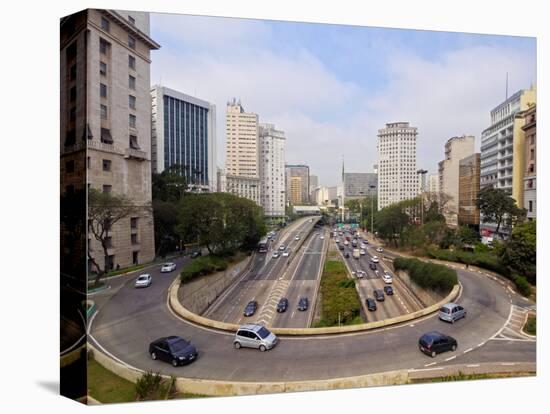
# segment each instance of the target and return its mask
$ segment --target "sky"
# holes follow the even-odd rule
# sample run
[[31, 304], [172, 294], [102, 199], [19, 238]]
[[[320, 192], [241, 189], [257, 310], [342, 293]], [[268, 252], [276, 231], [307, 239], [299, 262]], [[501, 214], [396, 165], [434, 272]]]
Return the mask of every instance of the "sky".
[[151, 37], [161, 45], [160, 49], [152, 52], [151, 81], [215, 104], [217, 113], [217, 165], [223, 167], [225, 163], [225, 115], [227, 102], [235, 97], [241, 101], [245, 111], [257, 113], [261, 123], [272, 123], [286, 134], [286, 162], [310, 165], [310, 174], [318, 175], [320, 186], [339, 185], [343, 157], [346, 172], [370, 172], [377, 161], [377, 133], [386, 123], [405, 121], [418, 128], [417, 151], [417, 167], [437, 174], [437, 164], [444, 156], [444, 144], [449, 138], [466, 134], [475, 136], [478, 151], [482, 131], [490, 125], [490, 110], [505, 100], [508, 75], [508, 95], [536, 84], [536, 38], [524, 37], [394, 29], [330, 24], [320, 24], [151, 13]]

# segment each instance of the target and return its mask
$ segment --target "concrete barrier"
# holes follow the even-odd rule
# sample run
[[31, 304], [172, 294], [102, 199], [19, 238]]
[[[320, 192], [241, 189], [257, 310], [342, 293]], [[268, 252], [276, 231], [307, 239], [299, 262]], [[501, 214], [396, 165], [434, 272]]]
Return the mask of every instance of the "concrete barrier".
[[[321, 335], [347, 333], [365, 331], [389, 326], [413, 320], [430, 314], [438, 311], [443, 304], [450, 302], [457, 298], [460, 292], [460, 285], [455, 285], [449, 295], [439, 302], [418, 311], [392, 318], [361, 324], [336, 327], [312, 328], [269, 328], [274, 333], [280, 335]], [[180, 283], [179, 279], [176, 279], [169, 288], [168, 304], [175, 313], [181, 317], [194, 323], [212, 328], [234, 332], [240, 327], [236, 324], [231, 324], [206, 318], [193, 313], [186, 309], [178, 300], [178, 291]]]

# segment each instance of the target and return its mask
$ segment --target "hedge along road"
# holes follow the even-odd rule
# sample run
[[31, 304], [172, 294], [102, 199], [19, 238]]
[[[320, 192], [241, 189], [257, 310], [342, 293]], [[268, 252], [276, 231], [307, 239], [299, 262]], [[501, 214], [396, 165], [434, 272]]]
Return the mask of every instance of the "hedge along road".
[[[453, 363], [458, 364], [462, 357], [469, 362], [498, 362], [535, 361], [535, 343], [513, 343], [509, 346], [502, 341], [498, 342], [499, 352], [495, 352], [484, 344], [499, 332], [510, 316], [511, 306], [509, 294], [501, 285], [484, 276], [458, 269], [459, 279], [463, 288], [459, 302], [468, 310], [468, 316], [453, 325], [439, 321], [434, 315], [404, 325], [366, 332], [349, 334], [301, 337], [281, 337], [280, 343], [273, 349], [264, 353], [250, 349], [235, 350], [232, 345], [233, 334], [198, 326], [177, 317], [167, 308], [167, 292], [176, 274], [161, 274], [159, 267], [151, 270], [153, 284], [149, 288], [137, 290], [133, 287], [133, 276], [101, 306], [90, 328], [92, 342], [116, 358], [136, 368], [184, 377], [236, 381], [281, 381], [325, 379], [360, 375], [400, 369], [420, 369], [437, 363], [441, 364], [454, 357]], [[174, 368], [168, 364], [150, 359], [147, 350], [151, 340], [168, 335], [180, 335], [192, 341], [199, 349], [199, 358], [188, 366]], [[417, 346], [418, 336], [433, 329], [453, 335], [460, 345], [455, 353], [444, 353], [433, 359], [420, 353]]]

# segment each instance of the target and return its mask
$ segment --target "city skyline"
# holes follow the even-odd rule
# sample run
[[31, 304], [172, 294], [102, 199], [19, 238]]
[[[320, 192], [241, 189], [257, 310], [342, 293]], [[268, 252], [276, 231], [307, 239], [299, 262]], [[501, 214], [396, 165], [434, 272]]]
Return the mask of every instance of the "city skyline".
[[[481, 133], [490, 122], [489, 111], [506, 97], [506, 80], [508, 76], [508, 96], [535, 83], [536, 42], [534, 38], [396, 29], [179, 15], [151, 14], [151, 33], [164, 46], [153, 55], [151, 80], [224, 107], [227, 101], [235, 96], [241, 100], [246, 109], [259, 114], [262, 121], [275, 123], [287, 133], [287, 163], [309, 163], [312, 174], [319, 175], [319, 184], [329, 186], [338, 185], [341, 155], [345, 155], [347, 170], [357, 172], [369, 172], [376, 159], [376, 132], [387, 123], [405, 121], [418, 127], [418, 166], [436, 173], [441, 149], [448, 137], [465, 134], [474, 135], [478, 152]], [[218, 134], [217, 164], [224, 168], [225, 135]], [[224, 131], [223, 115], [218, 113], [217, 131]], [[314, 160], [309, 161], [312, 142], [316, 144]], [[223, 81], [228, 75], [234, 80], [229, 83]], [[496, 67], [503, 73], [494, 73]], [[184, 65], [180, 62], [195, 62]]]

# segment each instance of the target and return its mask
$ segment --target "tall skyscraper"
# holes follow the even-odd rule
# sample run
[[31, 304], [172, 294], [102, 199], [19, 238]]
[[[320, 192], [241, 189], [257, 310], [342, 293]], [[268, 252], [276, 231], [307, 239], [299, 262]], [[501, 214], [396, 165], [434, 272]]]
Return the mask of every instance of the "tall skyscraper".
[[160, 47], [149, 35], [149, 13], [88, 9], [61, 19], [60, 59], [61, 79], [61, 133], [62, 195], [85, 187], [127, 197], [135, 206], [142, 207], [130, 215], [116, 222], [109, 231], [107, 256], [98, 240], [89, 235], [88, 240], [89, 252], [96, 263], [104, 269], [109, 270], [117, 266], [124, 267], [151, 261], [155, 255], [152, 212], [148, 207], [151, 203], [151, 138], [150, 51]]
[[479, 230], [480, 216], [479, 209], [477, 205], [480, 183], [479, 177], [480, 171], [480, 153], [475, 153], [459, 161], [459, 184], [458, 207], [458, 225], [471, 225], [474, 229]]
[[246, 113], [240, 102], [234, 99], [227, 103], [226, 118], [226, 187], [228, 192], [235, 194], [239, 196], [248, 198], [260, 204], [259, 152], [259, 128], [258, 115], [254, 113]]
[[459, 163], [461, 159], [468, 157], [474, 154], [475, 137], [468, 135], [464, 135], [460, 137], [453, 137], [448, 140], [445, 145], [445, 159], [439, 162], [439, 188], [442, 193], [449, 196], [449, 201], [444, 205], [443, 213], [446, 219], [448, 225], [454, 226], [458, 226], [458, 211], [459, 189]]
[[216, 117], [215, 106], [205, 101], [157, 84], [151, 89], [152, 115], [152, 141], [151, 145], [153, 172], [160, 173], [170, 166], [179, 165], [181, 169], [181, 174], [184, 175], [191, 190], [200, 191], [216, 191]]
[[310, 175], [309, 180], [309, 197], [311, 202], [314, 202], [313, 194], [315, 190], [319, 187], [319, 183], [318, 176], [316, 175]]
[[344, 173], [343, 184], [344, 200], [360, 199], [377, 195], [378, 181], [377, 173]]
[[418, 180], [416, 164], [416, 142], [418, 134], [416, 127], [410, 127], [408, 122], [386, 123], [386, 127], [378, 131], [378, 209], [380, 209], [403, 200], [415, 198], [418, 194]]
[[260, 200], [265, 216], [273, 218], [281, 218], [285, 216], [286, 195], [285, 180], [285, 135], [283, 131], [277, 130], [273, 124], [259, 124], [260, 180]]
[[307, 204], [309, 201], [309, 190], [310, 186], [309, 181], [309, 167], [306, 165], [295, 165], [287, 164], [285, 168], [285, 172], [286, 190], [289, 195], [287, 201], [294, 205], [298, 205]]

